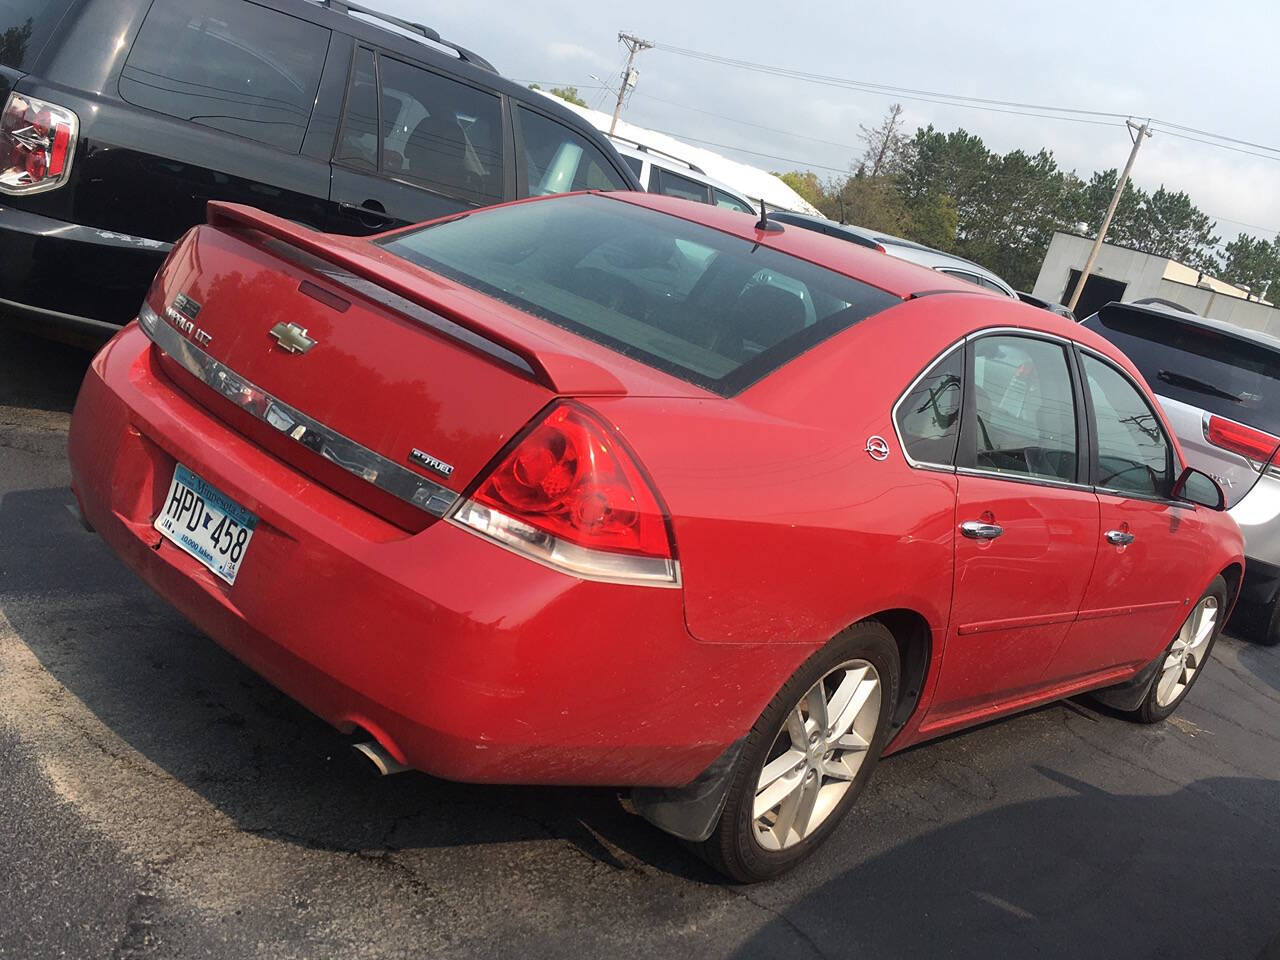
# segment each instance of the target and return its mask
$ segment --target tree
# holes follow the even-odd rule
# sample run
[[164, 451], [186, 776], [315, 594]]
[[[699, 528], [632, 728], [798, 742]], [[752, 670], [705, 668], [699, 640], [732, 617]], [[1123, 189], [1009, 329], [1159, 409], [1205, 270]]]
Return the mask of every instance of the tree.
[[860, 165], [861, 169], [872, 178], [899, 173], [908, 158], [911, 140], [903, 131], [902, 110], [901, 104], [896, 103], [891, 105], [883, 121], [873, 129], [859, 123], [860, 137], [866, 145], [866, 150]]
[[553, 87], [550, 91], [551, 94], [560, 98], [572, 104], [582, 107], [587, 107], [586, 101], [580, 96], [577, 88], [573, 86], [566, 87]]
[[907, 209], [894, 181], [887, 176], [873, 177], [862, 168], [842, 182], [832, 182], [818, 207], [824, 216], [842, 223], [850, 223], [886, 233], [899, 234], [904, 233], [908, 218]]
[[825, 195], [825, 190], [818, 176], [812, 171], [794, 171], [774, 174], [806, 201], [816, 207], [821, 208]]
[[18, 68], [23, 64], [27, 46], [33, 33], [33, 20], [29, 17], [22, 26], [12, 26], [0, 33], [0, 64]]
[[1254, 296], [1265, 297], [1273, 303], [1280, 297], [1280, 242], [1257, 238], [1242, 233], [1225, 246], [1221, 260], [1220, 269], [1221, 278], [1235, 284], [1247, 286]]
[[1158, 190], [1148, 196], [1136, 216], [1134, 245], [1140, 250], [1179, 261], [1209, 273], [1217, 269], [1216, 247], [1219, 241], [1214, 234], [1216, 223], [1196, 207], [1185, 192], [1172, 192], [1161, 186]]

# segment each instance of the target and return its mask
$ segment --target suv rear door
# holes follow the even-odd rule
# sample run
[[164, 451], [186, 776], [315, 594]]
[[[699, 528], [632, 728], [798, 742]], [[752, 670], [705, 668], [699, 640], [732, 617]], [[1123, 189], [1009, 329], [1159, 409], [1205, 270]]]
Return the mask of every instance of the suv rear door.
[[[1215, 327], [1205, 326], [1189, 315], [1185, 320], [1171, 313], [1145, 311], [1141, 307], [1112, 303], [1082, 324], [1108, 339], [1129, 356], [1158, 397], [1191, 465], [1215, 477], [1224, 491], [1228, 509], [1240, 501], [1255, 484], [1280, 438], [1280, 350]], [[1237, 450], [1210, 441], [1209, 417], [1218, 417], [1250, 428], [1251, 444], [1234, 444]], [[1236, 451], [1249, 446], [1255, 447], [1253, 457]], [[1269, 445], [1272, 452], [1260, 452]]]
[[356, 46], [343, 119], [333, 156], [331, 198], [338, 211], [330, 230], [360, 235], [401, 224], [432, 219], [474, 207], [497, 203], [515, 197], [513, 165], [506, 98], [491, 91], [366, 46]]

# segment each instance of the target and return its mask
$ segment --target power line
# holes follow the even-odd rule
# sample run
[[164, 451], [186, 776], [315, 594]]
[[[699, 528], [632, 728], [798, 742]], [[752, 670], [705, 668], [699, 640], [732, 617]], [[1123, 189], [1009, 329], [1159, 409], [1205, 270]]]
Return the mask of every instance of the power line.
[[1190, 136], [1184, 133], [1180, 133], [1165, 126], [1157, 126], [1155, 131], [1164, 135], [1221, 149], [1274, 161], [1280, 161], [1280, 155], [1273, 155], [1260, 153], [1227, 144]]

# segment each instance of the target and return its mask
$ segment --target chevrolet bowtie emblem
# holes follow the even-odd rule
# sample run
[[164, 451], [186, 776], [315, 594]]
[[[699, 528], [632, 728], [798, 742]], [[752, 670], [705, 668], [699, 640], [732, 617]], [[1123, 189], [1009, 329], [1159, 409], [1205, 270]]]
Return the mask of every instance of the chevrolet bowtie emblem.
[[282, 348], [291, 353], [304, 353], [308, 351], [316, 344], [316, 340], [307, 336], [307, 329], [292, 323], [282, 323], [278, 323], [270, 330], [270, 334]]

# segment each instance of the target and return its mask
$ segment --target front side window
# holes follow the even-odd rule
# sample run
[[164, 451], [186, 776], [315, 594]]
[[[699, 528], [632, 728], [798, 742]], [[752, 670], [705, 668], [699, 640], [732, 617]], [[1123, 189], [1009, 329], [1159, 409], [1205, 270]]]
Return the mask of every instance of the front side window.
[[934, 364], [900, 401], [896, 407], [895, 422], [905, 451], [916, 463], [947, 467], [954, 463], [960, 421], [964, 364], [964, 349], [959, 346]]
[[240, 0], [205, 0], [196, 6], [176, 0], [155, 0], [130, 52], [119, 81], [120, 96], [129, 103], [234, 134], [293, 153], [298, 153], [309, 121], [331, 33], [315, 24]]
[[734, 394], [835, 333], [900, 301], [884, 291], [774, 250], [695, 223], [609, 197], [582, 195], [480, 211], [467, 217], [401, 233], [382, 241], [388, 251], [639, 361], [727, 396]]
[[378, 62], [380, 118], [383, 174], [412, 182], [434, 191], [481, 205], [504, 199], [500, 101], [497, 96], [382, 55]]
[[1098, 453], [1097, 485], [1102, 488], [1148, 497], [1169, 497], [1173, 482], [1173, 462], [1171, 446], [1154, 411], [1134, 385], [1114, 367], [1088, 354], [1081, 358], [1094, 411]]
[[524, 144], [524, 157], [530, 197], [584, 190], [627, 190], [628, 185], [602, 152], [586, 138], [562, 124], [521, 106], [518, 111]]
[[1074, 396], [1065, 349], [1059, 343], [1019, 336], [987, 336], [973, 342], [973, 422], [965, 430], [972, 439], [973, 467], [985, 471], [1071, 482], [1077, 479], [1077, 432]]
[[745, 213], [752, 214], [757, 213], [753, 208], [731, 195], [718, 189], [713, 189], [713, 197], [715, 205], [719, 207]]

